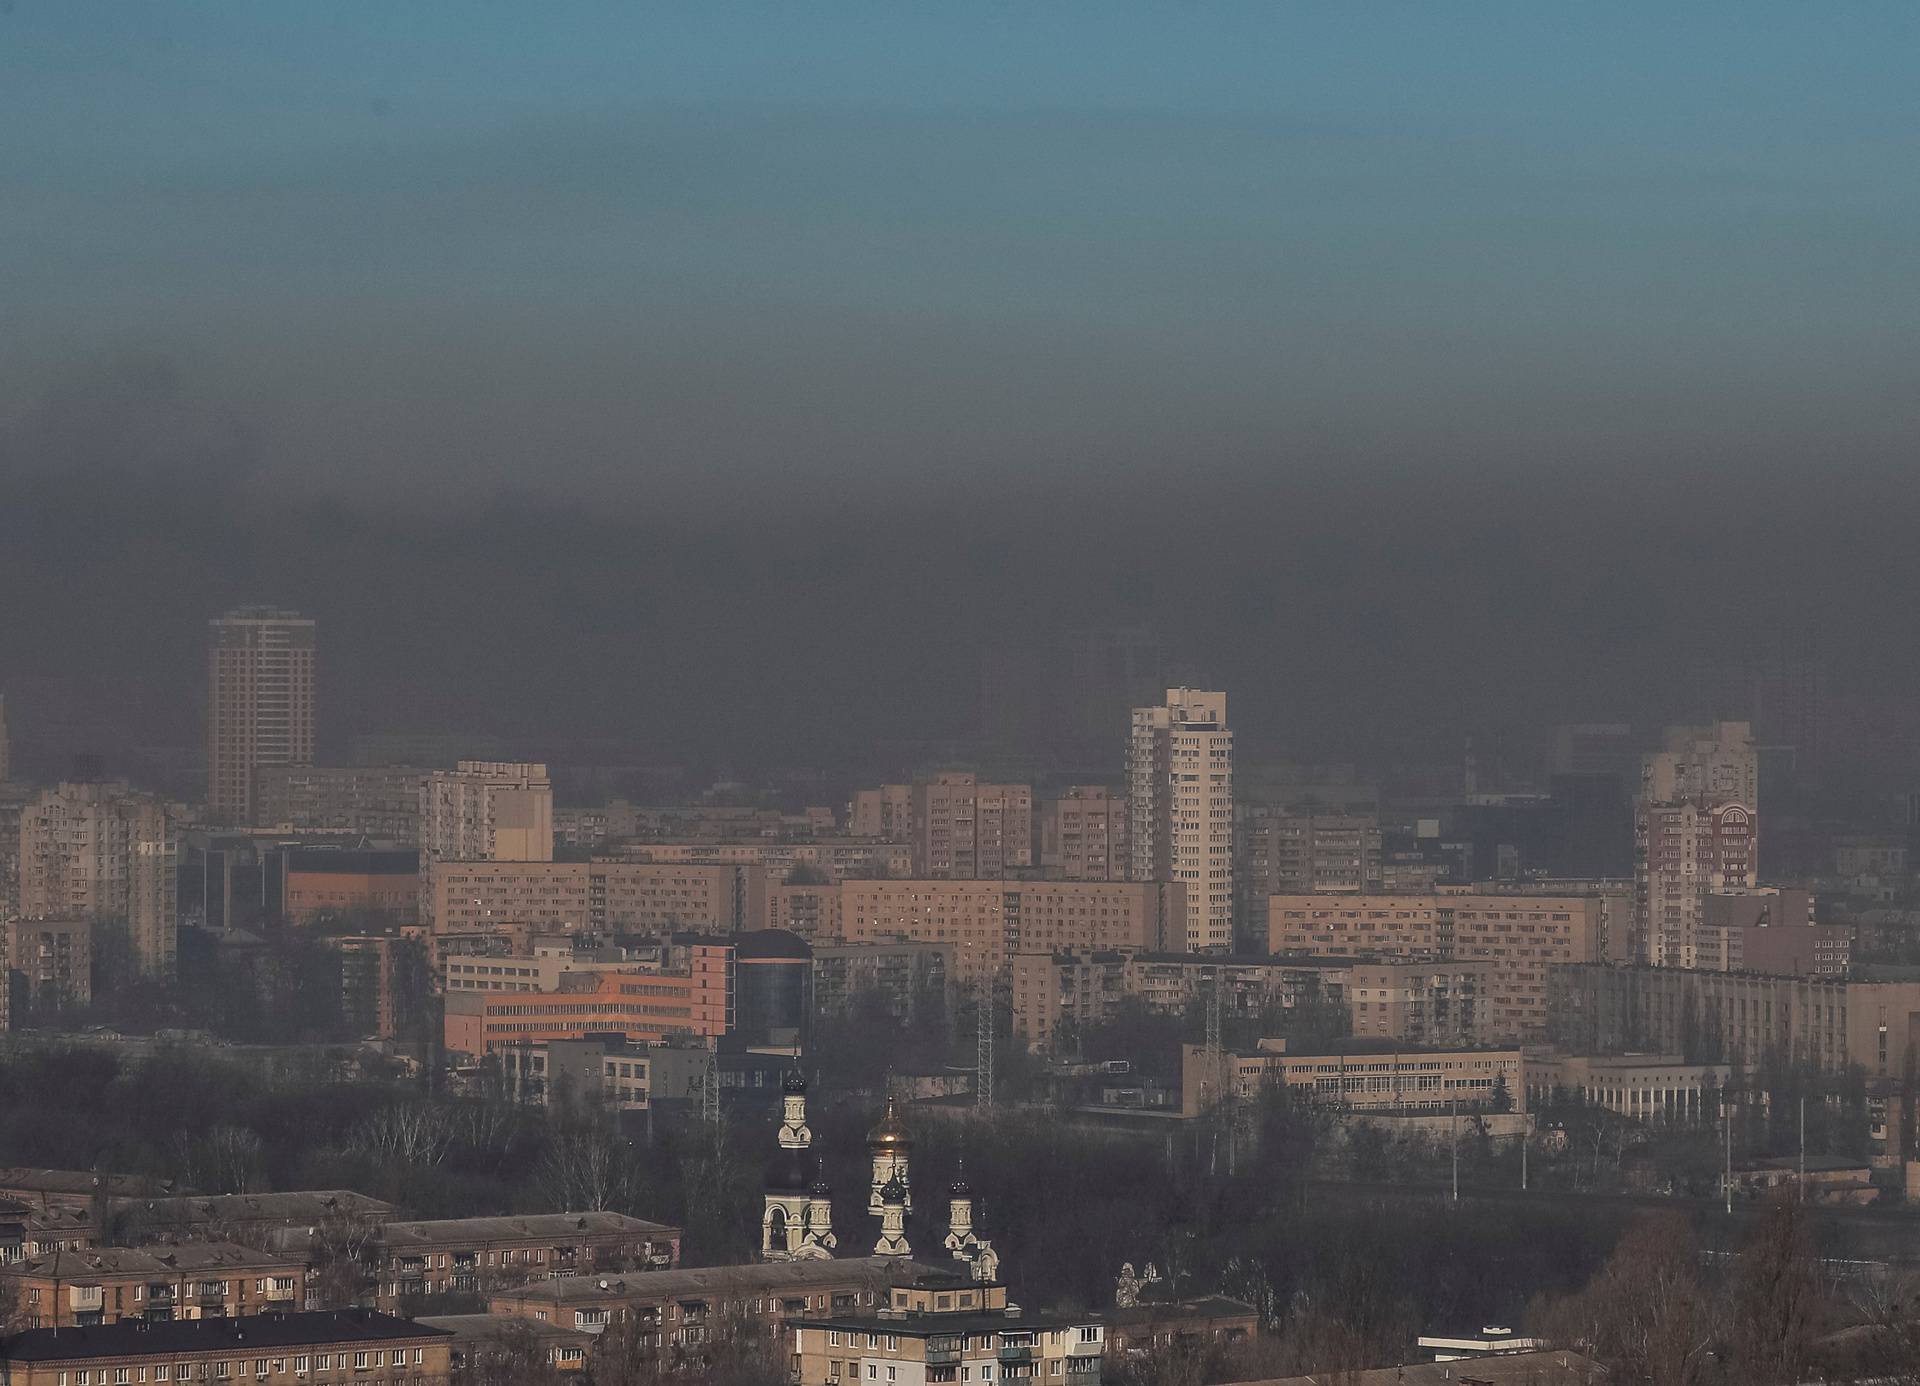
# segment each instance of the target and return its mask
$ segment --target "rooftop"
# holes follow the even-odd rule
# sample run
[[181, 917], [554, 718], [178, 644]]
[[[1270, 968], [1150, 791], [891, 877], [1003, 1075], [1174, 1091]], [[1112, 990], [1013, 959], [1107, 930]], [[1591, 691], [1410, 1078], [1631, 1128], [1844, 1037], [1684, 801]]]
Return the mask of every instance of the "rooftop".
[[127, 1320], [100, 1326], [34, 1329], [17, 1334], [0, 1344], [0, 1360], [18, 1362], [82, 1361], [100, 1358], [185, 1354], [341, 1343], [432, 1340], [447, 1336], [442, 1330], [363, 1309], [158, 1322]]
[[1465, 1360], [1411, 1364], [1355, 1371], [1341, 1371], [1231, 1383], [1227, 1386], [1329, 1386], [1336, 1382], [1343, 1386], [1466, 1386], [1470, 1383], [1482, 1383], [1486, 1386], [1597, 1386], [1607, 1378], [1604, 1369], [1592, 1360], [1567, 1350], [1489, 1355]]
[[926, 1338], [952, 1334], [1025, 1333], [1054, 1330], [1101, 1322], [1101, 1314], [1024, 1313], [989, 1310], [968, 1312], [904, 1311], [883, 1316], [878, 1314], [836, 1315], [791, 1319], [793, 1326]]
[[870, 1279], [877, 1283], [899, 1283], [932, 1274], [950, 1275], [948, 1267], [890, 1257], [868, 1256], [841, 1259], [706, 1267], [605, 1276], [582, 1275], [565, 1276], [497, 1292], [496, 1297], [564, 1305], [631, 1297], [660, 1300], [801, 1290]]
[[541, 1320], [513, 1316], [478, 1313], [472, 1314], [421, 1316], [415, 1319], [415, 1323], [447, 1333], [457, 1342], [485, 1341], [522, 1333], [541, 1340], [564, 1340], [584, 1343], [593, 1341], [595, 1335], [585, 1330], [567, 1327]]
[[58, 1250], [17, 1263], [9, 1272], [14, 1275], [38, 1276], [66, 1280], [82, 1280], [92, 1277], [133, 1276], [164, 1279], [173, 1274], [240, 1267], [299, 1269], [299, 1261], [230, 1242], [202, 1242], [144, 1248], [104, 1247]]
[[334, 1189], [253, 1194], [172, 1196], [115, 1199], [116, 1207], [122, 1211], [139, 1210], [165, 1221], [273, 1221], [318, 1223], [328, 1217], [341, 1215], [390, 1216], [394, 1207], [389, 1203], [349, 1190]]
[[613, 1212], [596, 1211], [437, 1220], [396, 1221], [385, 1224], [380, 1237], [390, 1250], [412, 1245], [454, 1243], [476, 1243], [524, 1239], [564, 1239], [593, 1234], [621, 1234], [647, 1235], [675, 1232], [679, 1229]]
[[0, 1189], [32, 1193], [76, 1195], [90, 1195], [101, 1188], [110, 1194], [133, 1195], [149, 1189], [162, 1194], [173, 1194], [179, 1191], [171, 1180], [153, 1180], [129, 1174], [21, 1167], [0, 1167]]

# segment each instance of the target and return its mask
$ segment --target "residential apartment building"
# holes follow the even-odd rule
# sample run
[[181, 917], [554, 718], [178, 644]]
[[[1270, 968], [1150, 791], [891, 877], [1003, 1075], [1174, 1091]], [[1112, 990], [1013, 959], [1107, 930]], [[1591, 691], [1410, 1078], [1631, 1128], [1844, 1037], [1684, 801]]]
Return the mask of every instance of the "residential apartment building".
[[178, 838], [165, 804], [120, 782], [64, 783], [39, 794], [21, 810], [20, 825], [19, 915], [27, 919], [86, 919], [124, 925], [133, 959], [145, 974], [170, 977], [175, 970], [178, 922], [177, 903]]
[[905, 784], [887, 784], [875, 788], [856, 791], [849, 810], [849, 832], [856, 837], [870, 837], [898, 843], [910, 843], [913, 832], [913, 786]]
[[398, 847], [418, 846], [422, 784], [426, 771], [408, 767], [324, 767], [305, 764], [261, 765], [255, 770], [253, 820], [256, 826], [287, 832], [333, 832], [365, 837]]
[[1499, 1106], [1503, 1095], [1513, 1111], [1525, 1110], [1525, 1065], [1520, 1048], [1422, 1048], [1357, 1038], [1332, 1045], [1289, 1050], [1283, 1041], [1264, 1041], [1257, 1052], [1224, 1054], [1224, 1069], [1202, 1045], [1182, 1046], [1182, 1115], [1200, 1116], [1214, 1103], [1217, 1081], [1228, 1083], [1236, 1101], [1253, 1102], [1267, 1084], [1285, 1084], [1330, 1107], [1359, 1112], [1469, 1111]]
[[550, 863], [553, 858], [553, 793], [545, 765], [539, 763], [461, 760], [454, 770], [428, 771], [420, 781], [418, 814], [423, 921], [436, 928], [444, 927], [434, 910], [433, 868], [440, 863]]
[[97, 1196], [120, 1197], [170, 1195], [177, 1192], [173, 1181], [119, 1173], [27, 1167], [0, 1168], [0, 1200], [9, 1200], [39, 1211], [65, 1209], [82, 1212], [90, 1211]]
[[913, 874], [924, 879], [1000, 879], [1012, 869], [1033, 865], [1033, 796], [1030, 785], [983, 783], [972, 772], [945, 772], [916, 781], [911, 788], [910, 836]]
[[1493, 964], [1481, 980], [1477, 1018], [1486, 1036], [1506, 1040], [1540, 1037], [1547, 1029], [1547, 970], [1554, 964], [1596, 961], [1601, 953], [1603, 905], [1599, 895], [1564, 896], [1443, 892], [1406, 896], [1276, 895], [1269, 901], [1269, 945], [1273, 952], [1306, 952], [1321, 956], [1413, 960], [1483, 961]]
[[1261, 901], [1274, 894], [1355, 893], [1379, 889], [1381, 877], [1381, 834], [1377, 816], [1368, 814], [1265, 812], [1255, 809], [1239, 821], [1240, 861], [1252, 897]]
[[425, 989], [428, 966], [424, 943], [418, 938], [395, 934], [339, 935], [324, 940], [340, 957], [342, 1014], [351, 1033], [374, 1040], [400, 1039], [404, 1028], [424, 1018], [406, 1012], [410, 984], [416, 996]]
[[606, 1210], [516, 1216], [389, 1222], [379, 1232], [372, 1246], [377, 1302], [382, 1308], [393, 1308], [403, 1298], [427, 1294], [476, 1293], [562, 1277], [670, 1269], [678, 1263], [682, 1230]]
[[1811, 893], [1798, 889], [1762, 889], [1734, 894], [1708, 894], [1702, 902], [1701, 921], [1694, 932], [1693, 966], [1702, 970], [1846, 977], [1851, 967], [1853, 931], [1850, 926], [1816, 924]]
[[1234, 825], [1232, 732], [1228, 729], [1225, 693], [1175, 688], [1167, 690], [1164, 705], [1134, 709], [1127, 757], [1130, 871], [1133, 881], [1171, 881], [1184, 887], [1186, 912], [1185, 947], [1190, 951], [1226, 951], [1232, 947], [1234, 903], [1233, 847]]
[[872, 837], [817, 837], [733, 842], [710, 840], [626, 843], [611, 855], [622, 861], [703, 865], [753, 865], [764, 869], [770, 881], [785, 881], [797, 871], [812, 873], [829, 882], [852, 876], [912, 876], [913, 847]]
[[488, 1311], [595, 1333], [629, 1322], [637, 1326], [643, 1345], [667, 1349], [699, 1345], [713, 1325], [738, 1315], [778, 1329], [806, 1315], [853, 1312], [880, 1307], [894, 1283], [945, 1270], [891, 1256], [859, 1256], [842, 1258], [741, 1264], [608, 1276], [573, 1276], [499, 1290], [489, 1295]]
[[1111, 1018], [1122, 1001], [1132, 999], [1162, 1013], [1180, 1014], [1211, 1001], [1217, 982], [1224, 1014], [1240, 1018], [1322, 1004], [1338, 1008], [1345, 1007], [1350, 961], [1131, 951], [1067, 950], [1056, 952], [1021, 952], [1012, 957], [1010, 971], [1013, 1030], [1035, 1051], [1053, 1047], [1061, 1037], [1063, 1022], [1079, 1030]]
[[1482, 1008], [1487, 989], [1499, 965], [1493, 961], [1425, 960], [1421, 961], [1354, 962], [1350, 969], [1346, 994], [1352, 1034], [1357, 1038], [1388, 1039], [1416, 1046], [1449, 1047], [1487, 1043], [1492, 1031]]
[[[841, 930], [841, 892], [838, 884], [781, 884], [768, 884], [766, 890], [767, 906], [766, 927], [786, 929], [809, 939], [837, 938]], [[885, 878], [892, 878], [894, 873], [888, 872]]]
[[163, 1323], [129, 1321], [82, 1328], [39, 1328], [0, 1341], [0, 1377], [12, 1386], [101, 1386], [150, 1381], [158, 1386], [187, 1381], [254, 1382], [272, 1386], [450, 1386], [448, 1335], [441, 1330], [359, 1308]]
[[1920, 1039], [1920, 981], [1857, 981], [1815, 976], [1776, 976], [1646, 967], [1554, 967], [1551, 978], [1552, 1039], [1557, 1048], [1575, 1053], [1657, 1052], [1705, 1061], [1738, 1063], [1751, 1069], [1772, 1053], [1834, 1073], [1859, 1064], [1868, 1079], [1903, 1079]]
[[250, 1194], [205, 1195], [191, 1194], [113, 1197], [108, 1208], [116, 1238], [131, 1245], [194, 1240], [238, 1242], [249, 1245], [267, 1245], [276, 1232], [334, 1225], [375, 1226], [393, 1218], [394, 1205], [350, 1190], [333, 1189]]
[[881, 997], [889, 1013], [903, 1020], [910, 1019], [922, 1004], [944, 994], [949, 980], [951, 949], [943, 944], [905, 941], [886, 941], [855, 944], [816, 942], [812, 949], [812, 1004], [815, 1017], [845, 1015], [862, 996]]
[[1645, 757], [1636, 807], [1636, 907], [1641, 960], [1665, 966], [1690, 968], [1698, 965], [1698, 930], [1704, 922], [1705, 898], [1713, 893], [1746, 891], [1757, 885], [1759, 801], [1758, 762], [1749, 723], [1721, 722], [1711, 726], [1670, 728], [1665, 749]]
[[790, 1324], [797, 1386], [845, 1386], [864, 1382], [950, 1383], [995, 1381], [1049, 1383], [1055, 1386], [1098, 1386], [1106, 1344], [1104, 1323], [1095, 1315], [1031, 1314], [1009, 1306], [1005, 1285], [949, 1275], [891, 1289], [883, 1310], [797, 1318]]
[[95, 1245], [99, 1239], [95, 1225], [86, 1210], [63, 1207], [32, 1207], [16, 1202], [0, 1203], [0, 1264], [8, 1264], [61, 1251], [79, 1250]]
[[1042, 881], [860, 881], [841, 882], [840, 942], [867, 943], [903, 940], [941, 944], [951, 948], [951, 980], [968, 986], [999, 972], [1014, 953], [1085, 948], [1161, 949], [1170, 932], [1177, 938], [1184, 915], [1183, 890], [1176, 884], [1150, 882]]
[[4, 927], [5, 955], [10, 991], [18, 993], [16, 1000], [22, 1005], [58, 1009], [87, 1006], [91, 1001], [91, 947], [92, 921], [85, 918], [53, 919], [10, 918]]
[[215, 817], [236, 825], [254, 822], [255, 775], [264, 766], [311, 765], [315, 746], [315, 624], [311, 619], [267, 606], [241, 607], [209, 622], [209, 700], [208, 807]]
[[1041, 819], [1041, 865], [1049, 876], [1069, 880], [1126, 880], [1131, 863], [1127, 837], [1128, 811], [1125, 795], [1102, 786], [1070, 786], [1044, 804]]
[[142, 1249], [96, 1246], [80, 1250], [59, 1250], [0, 1266], [0, 1283], [14, 1295], [25, 1328], [64, 1328], [132, 1321], [156, 1323], [205, 1318], [232, 1318], [248, 1314], [297, 1309], [304, 1304], [306, 1269], [301, 1261], [229, 1242], [187, 1243]]
[[1011, 957], [1009, 970], [1013, 1034], [1035, 1052], [1047, 1052], [1067, 1043], [1074, 1034], [1111, 1017], [1125, 997], [1127, 955], [1118, 951], [1086, 951], [1019, 953]]
[[528, 924], [544, 934], [630, 934], [653, 936], [684, 930], [729, 933], [751, 929], [768, 916], [766, 872], [758, 865], [702, 865], [599, 860], [590, 863], [462, 861], [437, 861], [428, 868], [430, 907], [427, 914], [437, 934], [480, 934]]

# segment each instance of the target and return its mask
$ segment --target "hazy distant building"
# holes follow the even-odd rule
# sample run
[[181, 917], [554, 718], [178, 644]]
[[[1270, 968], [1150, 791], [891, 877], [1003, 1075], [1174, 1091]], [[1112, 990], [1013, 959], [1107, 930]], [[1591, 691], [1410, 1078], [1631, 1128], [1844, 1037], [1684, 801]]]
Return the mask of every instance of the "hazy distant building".
[[1550, 771], [1555, 774], [1608, 774], [1626, 777], [1638, 776], [1640, 759], [1630, 724], [1621, 723], [1580, 723], [1558, 725], [1555, 730]]
[[1747, 723], [1721, 722], [1708, 727], [1669, 728], [1665, 749], [1645, 757], [1636, 812], [1636, 897], [1639, 935], [1645, 960], [1662, 966], [1695, 967], [1698, 929], [1704, 922], [1705, 899], [1710, 893], [1747, 891], [1756, 885], [1759, 811], [1758, 764], [1750, 728]]
[[1908, 1075], [1920, 1040], [1920, 981], [1851, 981], [1836, 977], [1764, 975], [1648, 967], [1570, 966], [1551, 969], [1551, 1039], [1561, 1050], [1590, 1054], [1633, 1052], [1678, 1054], [1695, 1061], [1736, 1062], [1753, 1068], [1775, 1055], [1831, 1073], [1859, 1064], [1870, 1080]]
[[264, 765], [309, 765], [314, 758], [315, 734], [314, 681], [315, 623], [292, 612], [262, 606], [242, 607], [210, 622], [210, 660], [208, 802], [211, 813], [239, 824], [253, 821], [254, 773]]
[[967, 986], [997, 975], [1015, 952], [1075, 949], [1166, 949], [1170, 937], [1177, 945], [1187, 913], [1180, 884], [1079, 881], [848, 881], [839, 884], [839, 940], [855, 944], [904, 940], [938, 943], [951, 948], [950, 979]]
[[353, 833], [401, 846], [412, 846], [418, 841], [423, 770], [403, 767], [262, 766], [255, 774], [254, 824], [283, 831]]
[[431, 926], [435, 923], [432, 869], [439, 862], [551, 862], [553, 858], [553, 793], [546, 766], [538, 763], [462, 760], [455, 769], [430, 771], [421, 778], [418, 803], [420, 867], [422, 882], [421, 920]]
[[854, 837], [872, 837], [894, 842], [908, 842], [912, 835], [912, 786], [905, 784], [889, 784], [856, 792], [851, 805], [849, 831]]
[[63, 919], [12, 919], [5, 927], [5, 961], [10, 974], [8, 992], [18, 992], [17, 1000], [23, 1005], [43, 1005], [55, 1007], [84, 1007], [91, 1002], [91, 920], [82, 917]]
[[753, 928], [768, 917], [766, 870], [756, 865], [705, 865], [616, 861], [573, 862], [493, 862], [463, 860], [434, 862], [423, 867], [429, 881], [422, 908], [435, 933], [499, 934], [526, 925], [546, 934], [617, 933], [653, 936], [684, 930], [732, 933]]
[[1225, 693], [1172, 687], [1161, 705], [1134, 709], [1127, 758], [1131, 877], [1138, 881], [1173, 881], [1185, 887], [1187, 916], [1185, 935], [1187, 950], [1229, 949], [1233, 941], [1234, 889], [1233, 864], [1234, 809], [1232, 732], [1228, 729]]
[[1127, 808], [1124, 796], [1103, 786], [1070, 786], [1043, 804], [1040, 826], [1041, 864], [1049, 876], [1070, 880], [1126, 880], [1130, 863], [1127, 845]]
[[984, 784], [971, 772], [945, 772], [919, 780], [912, 787], [911, 834], [914, 874], [927, 879], [994, 879], [1004, 876], [1009, 869], [1032, 866], [1033, 813], [1031, 788], [1026, 784]]
[[923, 777], [910, 784], [888, 784], [856, 792], [850, 807], [849, 828], [854, 837], [911, 844], [911, 875], [926, 879], [994, 879], [1033, 864], [1033, 805], [1030, 785], [983, 783], [973, 772], [949, 771]]
[[8, 725], [5, 694], [0, 692], [0, 784], [6, 784], [11, 779], [11, 745]]
[[1525, 894], [1443, 892], [1421, 895], [1276, 895], [1270, 899], [1269, 947], [1272, 952], [1302, 952], [1324, 957], [1437, 961], [1485, 961], [1493, 964], [1476, 982], [1475, 1024], [1488, 1037], [1507, 1040], [1536, 1038], [1547, 1031], [1547, 970], [1552, 964], [1596, 961], [1604, 956], [1605, 906], [1603, 895], [1553, 896]]
[[1243, 883], [1262, 902], [1271, 894], [1319, 892], [1360, 892], [1379, 888], [1381, 835], [1376, 815], [1312, 813], [1254, 813], [1240, 822], [1241, 864], [1247, 878]]
[[1081, 739], [1098, 743], [1110, 739], [1125, 724], [1130, 709], [1139, 706], [1163, 689], [1161, 649], [1157, 632], [1150, 626], [1099, 626], [1072, 632], [1068, 641], [1071, 680], [1073, 733]]
[[63, 784], [40, 793], [21, 810], [19, 912], [27, 920], [82, 918], [125, 925], [133, 963], [148, 975], [170, 975], [175, 967], [177, 936], [176, 882], [178, 843], [165, 806], [153, 797], [132, 790], [123, 782]]

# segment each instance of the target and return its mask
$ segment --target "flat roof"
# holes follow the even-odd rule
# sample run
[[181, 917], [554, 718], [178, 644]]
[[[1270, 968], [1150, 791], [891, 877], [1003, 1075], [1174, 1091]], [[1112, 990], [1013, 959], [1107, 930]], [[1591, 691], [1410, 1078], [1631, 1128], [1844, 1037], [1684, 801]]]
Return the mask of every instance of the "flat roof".
[[1103, 1322], [1102, 1315], [1091, 1313], [1076, 1316], [1054, 1313], [1009, 1315], [1003, 1311], [987, 1310], [974, 1312], [907, 1311], [886, 1317], [870, 1314], [795, 1318], [789, 1321], [790, 1326], [895, 1335], [918, 1338], [986, 1332], [1011, 1333], [1048, 1331]]
[[664, 1300], [707, 1297], [727, 1293], [776, 1292], [783, 1289], [801, 1290], [870, 1278], [889, 1282], [933, 1274], [950, 1275], [947, 1267], [892, 1257], [868, 1256], [842, 1259], [720, 1266], [604, 1275], [573, 1275], [493, 1292], [493, 1298], [569, 1304], [580, 1304], [634, 1297]]
[[281, 1348], [342, 1343], [433, 1340], [449, 1336], [442, 1330], [365, 1309], [265, 1314], [238, 1318], [208, 1318], [151, 1323], [132, 1319], [96, 1326], [32, 1329], [11, 1337], [0, 1349], [0, 1360], [41, 1362]]
[[592, 1211], [438, 1220], [393, 1221], [386, 1224], [379, 1235], [387, 1250], [403, 1250], [407, 1244], [434, 1245], [449, 1242], [479, 1242], [534, 1238], [566, 1238], [596, 1234], [650, 1234], [676, 1232], [681, 1229], [608, 1211]]

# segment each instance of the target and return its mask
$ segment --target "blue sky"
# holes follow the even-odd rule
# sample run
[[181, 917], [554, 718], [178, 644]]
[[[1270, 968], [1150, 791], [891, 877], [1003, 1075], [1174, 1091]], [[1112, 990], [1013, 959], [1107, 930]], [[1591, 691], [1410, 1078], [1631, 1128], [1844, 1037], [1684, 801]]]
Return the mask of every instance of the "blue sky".
[[0, 413], [17, 460], [53, 466], [99, 441], [48, 413], [47, 396], [117, 399], [126, 358], [168, 362], [168, 423], [129, 465], [189, 465], [211, 437], [242, 430], [262, 474], [439, 489], [534, 485], [698, 497], [706, 487], [936, 487], [956, 476], [1222, 475], [1320, 467], [1876, 463], [1911, 456], [1920, 345], [1920, 9], [1910, 4], [986, 4], [161, 3], [11, 0], [0, 27]]

